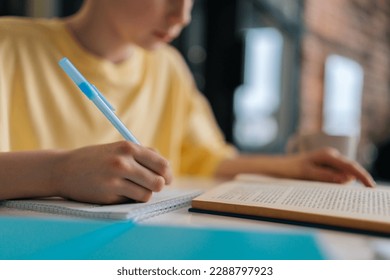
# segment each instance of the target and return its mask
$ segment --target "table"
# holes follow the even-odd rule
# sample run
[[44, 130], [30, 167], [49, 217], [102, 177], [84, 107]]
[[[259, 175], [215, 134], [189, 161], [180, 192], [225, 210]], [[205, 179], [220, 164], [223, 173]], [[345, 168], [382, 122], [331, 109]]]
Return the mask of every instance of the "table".
[[[144, 225], [150, 225], [173, 226], [193, 228], [204, 228], [234, 230], [243, 230], [257, 232], [287, 232], [308, 233], [316, 236], [320, 242], [321, 249], [325, 252], [327, 258], [334, 259], [346, 259], [350, 260], [361, 259], [365, 260], [378, 259], [390, 259], [390, 238], [372, 236], [326, 229], [283, 224], [279, 223], [253, 220], [188, 212], [188, 208], [183, 208], [160, 216], [153, 217], [141, 222]], [[208, 189], [220, 183], [219, 181], [189, 178], [182, 178], [174, 182], [174, 184], [183, 188], [199, 188]], [[0, 208], [0, 217], [20, 217], [24, 216], [41, 218], [44, 217], [53, 217], [53, 215], [34, 212], [30, 212]], [[60, 219], [71, 220], [75, 218], [69, 217], [60, 217]]]

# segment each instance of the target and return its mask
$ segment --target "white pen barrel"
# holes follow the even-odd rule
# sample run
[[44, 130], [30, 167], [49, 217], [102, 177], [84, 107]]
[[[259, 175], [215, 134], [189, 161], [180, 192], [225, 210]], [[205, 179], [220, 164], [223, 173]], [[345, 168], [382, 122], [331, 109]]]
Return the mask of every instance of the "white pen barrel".
[[116, 115], [100, 98], [99, 96], [95, 96], [95, 97], [91, 99], [98, 108], [107, 118], [121, 134], [126, 140], [130, 141], [139, 145], [140, 145], [140, 143], [135, 137], [127, 128]]

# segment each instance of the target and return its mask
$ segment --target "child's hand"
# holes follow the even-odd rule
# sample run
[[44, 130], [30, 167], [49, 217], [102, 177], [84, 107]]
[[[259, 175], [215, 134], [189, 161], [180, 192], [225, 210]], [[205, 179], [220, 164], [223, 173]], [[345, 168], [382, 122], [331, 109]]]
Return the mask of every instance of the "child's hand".
[[144, 202], [149, 200], [153, 192], [159, 192], [165, 185], [170, 183], [172, 179], [172, 174], [168, 161], [153, 150], [125, 141], [114, 143], [87, 147], [65, 152], [54, 168], [52, 185], [56, 186], [56, 190], [60, 196], [71, 199], [81, 201], [104, 204], [120, 203], [131, 199]]
[[356, 162], [349, 160], [338, 152], [338, 151], [332, 148], [324, 148], [315, 151], [298, 154], [287, 157], [294, 177], [302, 179], [313, 180], [337, 183], [346, 183], [355, 179], [360, 180], [365, 185], [369, 187], [375, 186], [375, 183], [369, 173], [361, 166]]

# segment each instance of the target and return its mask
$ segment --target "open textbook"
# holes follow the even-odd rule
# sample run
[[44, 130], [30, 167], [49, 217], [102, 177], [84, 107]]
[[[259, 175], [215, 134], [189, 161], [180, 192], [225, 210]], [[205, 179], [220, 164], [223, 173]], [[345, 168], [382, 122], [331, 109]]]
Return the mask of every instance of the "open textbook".
[[66, 215], [97, 219], [112, 219], [137, 221], [162, 214], [183, 207], [189, 206], [192, 198], [198, 196], [201, 192], [197, 190], [182, 189], [174, 187], [169, 187], [158, 193], [154, 193], [150, 201], [143, 203], [127, 203], [112, 205], [102, 205], [78, 202], [66, 200], [58, 197], [54, 197], [42, 199], [35, 199], [27, 200], [25, 199], [0, 201], [0, 206], [4, 207], [35, 211], [60, 215]]
[[246, 175], [238, 176], [236, 180], [224, 183], [215, 188], [204, 193], [192, 201], [192, 211], [239, 215], [250, 217], [258, 217], [308, 223], [381, 233], [390, 234], [390, 187], [377, 187], [373, 189], [354, 184], [345, 185], [315, 182], [294, 180], [278, 179], [260, 176]]

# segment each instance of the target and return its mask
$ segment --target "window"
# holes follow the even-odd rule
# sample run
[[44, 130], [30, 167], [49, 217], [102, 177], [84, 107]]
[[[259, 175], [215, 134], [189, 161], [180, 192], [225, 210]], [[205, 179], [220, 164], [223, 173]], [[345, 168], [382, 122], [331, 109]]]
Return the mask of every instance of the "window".
[[279, 125], [274, 115], [280, 106], [281, 92], [281, 66], [283, 51], [283, 39], [281, 33], [275, 28], [251, 28], [245, 32], [244, 71], [244, 80], [242, 85], [238, 87], [235, 93], [234, 102], [235, 121], [234, 126], [234, 139], [239, 146], [254, 149], [267, 145], [276, 140], [279, 128]]
[[323, 131], [329, 134], [336, 135], [360, 135], [360, 126], [361, 108], [363, 81], [363, 69], [358, 63], [351, 59], [337, 55], [330, 55], [327, 59], [325, 67], [325, 90], [323, 114]]
[[299, 104], [300, 43], [302, 2], [298, 0], [284, 0], [270, 1], [249, 0], [240, 2], [239, 27], [244, 46], [243, 74], [242, 83], [234, 92], [234, 142], [242, 151], [270, 153], [282, 152], [290, 135], [294, 133], [298, 124]]

